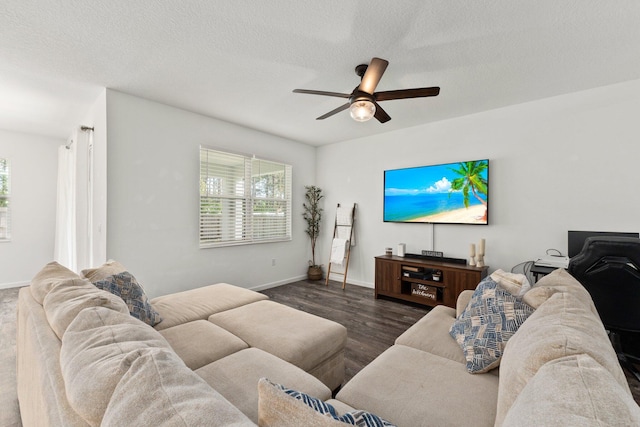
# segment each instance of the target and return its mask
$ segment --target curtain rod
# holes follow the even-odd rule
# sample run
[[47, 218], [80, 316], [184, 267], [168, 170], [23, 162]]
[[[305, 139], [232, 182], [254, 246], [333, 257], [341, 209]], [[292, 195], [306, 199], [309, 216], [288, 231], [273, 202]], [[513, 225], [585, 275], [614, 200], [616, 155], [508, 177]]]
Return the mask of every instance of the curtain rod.
[[[84, 125], [80, 127], [81, 132], [82, 131], [94, 131], [94, 127], [84, 126]], [[70, 144], [65, 145], [66, 150], [67, 149], [71, 149], [70, 148], [74, 141], [72, 140], [68, 143]]]

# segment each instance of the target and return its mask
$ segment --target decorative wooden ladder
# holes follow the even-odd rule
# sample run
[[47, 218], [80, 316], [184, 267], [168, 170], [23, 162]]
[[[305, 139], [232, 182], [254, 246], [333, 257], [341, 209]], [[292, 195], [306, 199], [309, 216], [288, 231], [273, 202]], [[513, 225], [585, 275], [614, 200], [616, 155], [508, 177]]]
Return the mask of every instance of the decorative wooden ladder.
[[[327, 287], [328, 285], [332, 267], [333, 245], [335, 239], [346, 239], [345, 256], [346, 260], [344, 263], [344, 272], [333, 272], [335, 274], [344, 276], [343, 277], [342, 289], [345, 289], [351, 249], [353, 245], [355, 234], [354, 228], [355, 226], [355, 221], [356, 203], [354, 203], [352, 208], [341, 207], [338, 202], [337, 207], [332, 244], [325, 284]], [[342, 263], [335, 263], [342, 266]]]

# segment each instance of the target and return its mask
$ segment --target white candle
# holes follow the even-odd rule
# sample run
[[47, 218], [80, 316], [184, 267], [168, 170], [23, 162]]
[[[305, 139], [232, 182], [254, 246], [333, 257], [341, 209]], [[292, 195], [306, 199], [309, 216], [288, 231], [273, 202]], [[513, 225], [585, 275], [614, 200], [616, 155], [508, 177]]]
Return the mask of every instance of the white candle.
[[471, 244], [470, 247], [470, 257], [474, 257], [475, 255], [475, 244]]
[[479, 253], [484, 255], [485, 253], [485, 238], [481, 239], [479, 245], [479, 249], [478, 251]]

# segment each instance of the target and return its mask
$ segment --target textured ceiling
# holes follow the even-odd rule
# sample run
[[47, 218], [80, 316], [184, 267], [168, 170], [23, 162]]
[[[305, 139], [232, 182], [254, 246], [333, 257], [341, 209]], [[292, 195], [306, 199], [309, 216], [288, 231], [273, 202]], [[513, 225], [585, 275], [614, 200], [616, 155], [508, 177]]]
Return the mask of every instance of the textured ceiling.
[[[65, 138], [84, 116], [103, 86], [317, 146], [552, 96], [640, 78], [640, 3], [636, 0], [546, 0], [408, 1], [362, 0], [358, 1], [156, 0], [63, 1], [3, 0], [0, 10], [0, 128], [50, 135]], [[389, 101], [381, 104], [393, 119], [387, 123], [352, 121], [346, 111], [320, 122], [314, 119], [342, 104], [343, 99], [291, 93], [296, 87], [349, 93], [359, 82], [353, 67], [376, 56], [391, 61], [377, 90], [441, 86], [440, 97]]]

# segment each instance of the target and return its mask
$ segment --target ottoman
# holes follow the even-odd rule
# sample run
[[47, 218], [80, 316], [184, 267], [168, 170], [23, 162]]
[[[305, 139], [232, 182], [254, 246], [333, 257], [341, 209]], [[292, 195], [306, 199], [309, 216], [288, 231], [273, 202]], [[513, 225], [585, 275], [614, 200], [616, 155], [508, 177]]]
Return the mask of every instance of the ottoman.
[[195, 370], [217, 360], [244, 349], [249, 348], [247, 344], [239, 338], [224, 329], [205, 320], [196, 320], [158, 331], [169, 343], [172, 348], [190, 369]]
[[347, 329], [338, 323], [268, 300], [252, 303], [233, 309], [211, 315], [209, 321], [225, 329], [240, 338], [252, 347], [256, 347], [287, 361], [316, 377], [332, 390], [336, 390], [343, 382], [345, 373], [344, 353], [347, 337]]
[[207, 365], [195, 371], [198, 375], [235, 406], [256, 423], [258, 423], [258, 383], [260, 378], [267, 378], [274, 382], [285, 385], [323, 400], [331, 398], [331, 392], [323, 383], [313, 376], [297, 367], [257, 348], [249, 348], [235, 353]]
[[153, 327], [157, 330], [163, 330], [181, 324], [196, 320], [206, 320], [209, 315], [222, 311], [269, 298], [267, 296], [251, 290], [224, 283], [217, 284], [157, 297], [151, 300], [152, 307], [162, 316], [163, 320]]

